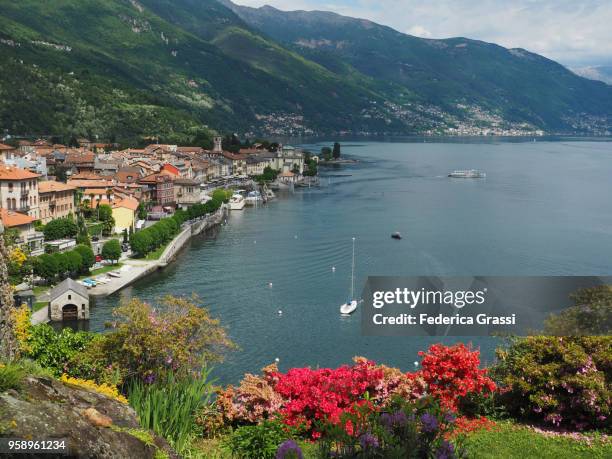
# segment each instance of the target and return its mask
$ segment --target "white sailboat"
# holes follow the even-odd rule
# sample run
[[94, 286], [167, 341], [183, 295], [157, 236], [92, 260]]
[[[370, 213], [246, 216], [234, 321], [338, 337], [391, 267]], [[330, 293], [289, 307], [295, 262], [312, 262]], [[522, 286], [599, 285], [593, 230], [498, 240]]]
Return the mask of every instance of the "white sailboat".
[[355, 259], [355, 236], [352, 239], [353, 246], [352, 247], [352, 262], [351, 281], [351, 285], [350, 296], [347, 302], [340, 306], [340, 313], [343, 315], [348, 315], [354, 312], [359, 304], [358, 300], [354, 298], [354, 281]]

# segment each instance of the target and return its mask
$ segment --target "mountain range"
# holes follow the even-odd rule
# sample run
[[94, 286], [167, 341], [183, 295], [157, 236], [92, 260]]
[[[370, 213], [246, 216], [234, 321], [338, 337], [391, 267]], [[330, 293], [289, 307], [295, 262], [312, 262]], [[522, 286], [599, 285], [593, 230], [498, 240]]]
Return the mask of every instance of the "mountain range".
[[383, 134], [513, 132], [606, 133], [612, 125], [612, 85], [583, 78], [552, 61], [522, 49], [510, 49], [466, 38], [435, 40], [417, 38], [368, 21], [325, 12], [284, 12], [270, 7], [248, 8], [223, 0], [61, 0], [50, 2], [31, 0], [12, 1], [0, 0], [0, 128], [11, 135], [54, 135], [60, 138], [73, 135], [135, 143], [154, 138], [168, 142], [208, 143], [212, 130], [250, 135], [357, 134]]

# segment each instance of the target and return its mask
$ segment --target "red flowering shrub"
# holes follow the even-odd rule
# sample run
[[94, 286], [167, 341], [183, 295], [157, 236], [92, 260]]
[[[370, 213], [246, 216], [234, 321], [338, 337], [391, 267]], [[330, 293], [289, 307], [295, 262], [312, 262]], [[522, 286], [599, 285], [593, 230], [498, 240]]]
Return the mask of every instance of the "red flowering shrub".
[[[423, 353], [422, 370], [415, 373], [404, 373], [398, 369], [376, 364], [362, 357], [356, 357], [352, 366], [345, 365], [335, 369], [293, 368], [283, 375], [273, 366], [265, 368], [262, 376], [246, 375], [238, 388], [230, 386], [218, 393], [217, 404], [218, 419], [222, 419], [224, 424], [256, 423], [280, 413], [286, 425], [303, 428], [315, 438], [320, 436], [317, 424], [324, 421], [328, 424], [339, 426], [344, 414], [356, 415], [363, 410], [370, 412], [387, 408], [391, 400], [398, 397], [406, 402], [412, 402], [428, 394], [438, 400], [443, 409], [456, 411], [460, 397], [473, 393], [488, 393], [495, 390], [495, 384], [479, 366], [479, 352], [460, 344], [450, 347], [438, 345], [431, 346], [427, 353]], [[340, 427], [350, 435], [356, 426], [349, 423]]]
[[487, 370], [479, 368], [480, 361], [479, 351], [475, 351], [461, 343], [450, 347], [439, 344], [432, 345], [427, 352], [418, 352], [422, 358], [422, 369], [418, 372], [423, 378], [426, 384], [428, 393], [438, 399], [444, 408], [457, 412], [460, 398], [470, 393], [489, 393], [496, 390], [496, 383], [487, 376]]
[[278, 380], [275, 389], [286, 401], [280, 412], [284, 417], [286, 423], [294, 426], [301, 425], [310, 431], [315, 421], [326, 419], [333, 424], [340, 422], [341, 415], [345, 412], [352, 412], [355, 405], [363, 402], [363, 396], [366, 392], [373, 393], [383, 377], [383, 371], [370, 361], [361, 361], [353, 366], [344, 365], [336, 369], [324, 368], [320, 369], [302, 368], [295, 368], [290, 370], [285, 374], [278, 373]]

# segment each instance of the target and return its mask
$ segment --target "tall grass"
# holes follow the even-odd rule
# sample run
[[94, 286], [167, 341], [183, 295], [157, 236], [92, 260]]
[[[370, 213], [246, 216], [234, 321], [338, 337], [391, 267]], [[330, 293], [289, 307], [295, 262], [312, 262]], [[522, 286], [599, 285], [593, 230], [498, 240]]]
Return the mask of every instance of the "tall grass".
[[151, 384], [147, 384], [141, 381], [136, 381], [129, 385], [129, 403], [139, 415], [141, 426], [150, 429], [170, 442], [179, 453], [187, 447], [195, 432], [195, 425], [194, 414], [200, 407], [211, 402], [211, 398], [214, 390], [213, 384], [209, 379], [210, 370], [205, 370], [199, 375], [177, 376], [171, 373], [165, 377]]
[[16, 363], [7, 363], [9, 364], [0, 363], [0, 393], [11, 389], [19, 390], [21, 388], [22, 380], [27, 374], [23, 368]]

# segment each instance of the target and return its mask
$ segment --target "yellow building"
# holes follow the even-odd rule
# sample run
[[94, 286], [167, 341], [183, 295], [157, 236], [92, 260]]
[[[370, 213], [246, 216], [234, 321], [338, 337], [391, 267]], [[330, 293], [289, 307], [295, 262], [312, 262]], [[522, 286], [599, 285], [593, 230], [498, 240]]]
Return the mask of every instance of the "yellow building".
[[136, 213], [139, 203], [135, 198], [127, 197], [121, 200], [113, 202], [112, 209], [112, 215], [115, 221], [115, 233], [121, 233], [125, 230], [129, 231], [130, 229], [134, 229], [136, 221]]

